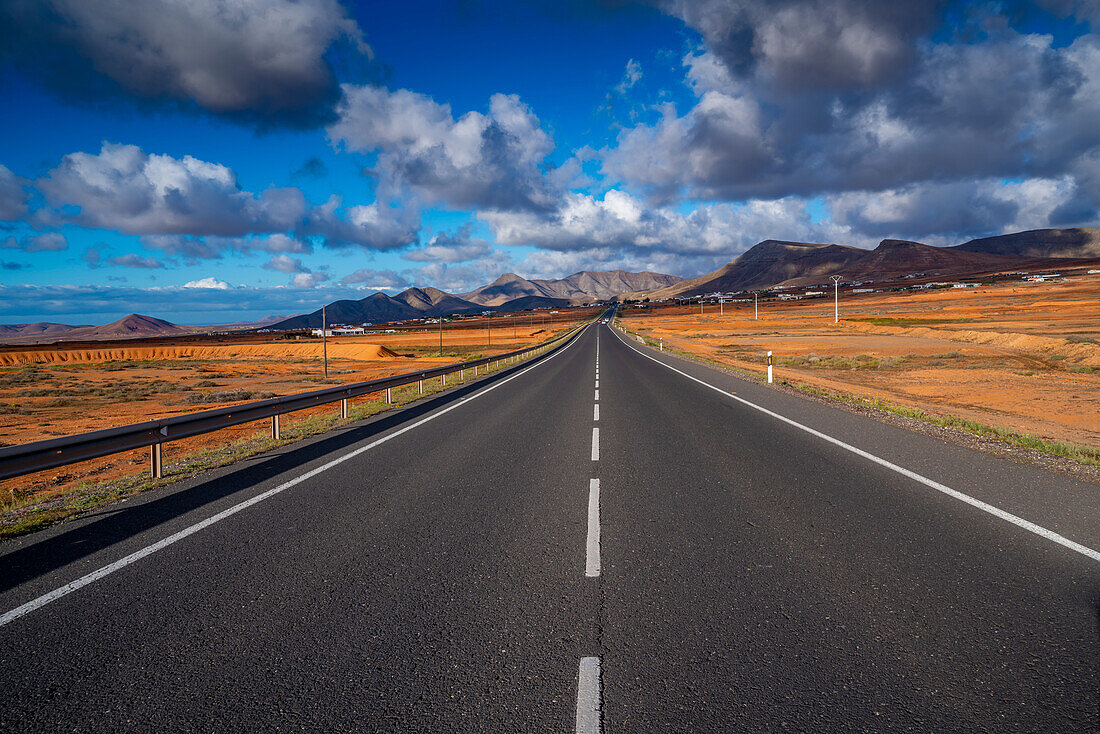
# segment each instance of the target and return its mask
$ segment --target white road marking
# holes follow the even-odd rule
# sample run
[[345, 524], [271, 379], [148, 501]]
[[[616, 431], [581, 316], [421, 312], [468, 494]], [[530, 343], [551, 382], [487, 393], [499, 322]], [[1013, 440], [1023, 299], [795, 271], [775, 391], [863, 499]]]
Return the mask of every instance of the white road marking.
[[591, 461], [598, 461], [600, 453], [599, 448], [599, 427], [593, 427], [592, 432], [592, 438]]
[[598, 388], [597, 390], [596, 388], [594, 396], [595, 401], [599, 401], [600, 397]]
[[595, 387], [598, 388], [599, 388], [599, 382], [598, 377], [595, 382]]
[[575, 727], [576, 734], [600, 734], [601, 728], [600, 657], [585, 657], [580, 660], [578, 683], [578, 690]]
[[601, 566], [600, 557], [600, 525], [599, 502], [600, 480], [593, 477], [590, 481], [590, 489], [588, 507], [588, 529], [586, 545], [586, 577], [596, 577], [600, 575]]
[[600, 410], [599, 409], [600, 407], [598, 403], [594, 405], [594, 415], [593, 420], [595, 421], [599, 421]]
[[642, 352], [625, 340], [619, 340], [641, 355], [691, 380], [707, 387], [747, 406], [853, 453], [996, 517], [1087, 557], [1093, 561], [1100, 562], [1100, 552], [1076, 542], [1050, 530], [907, 469], [800, 423], [701, 380]]
[[73, 581], [0, 615], [0, 627], [115, 572], [245, 509], [261, 502], [321, 473], [414, 429], [502, 386], [563, 353], [579, 340], [580, 332], [569, 344], [549, 357], [448, 407], [439, 410], [418, 421], [387, 435], [290, 480], [214, 515]]

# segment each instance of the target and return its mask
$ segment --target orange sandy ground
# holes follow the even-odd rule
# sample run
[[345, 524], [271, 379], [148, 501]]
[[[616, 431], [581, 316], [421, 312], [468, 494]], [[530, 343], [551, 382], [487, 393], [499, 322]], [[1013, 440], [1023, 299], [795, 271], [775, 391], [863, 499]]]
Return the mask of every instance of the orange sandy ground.
[[[140, 342], [105, 344], [91, 348], [0, 348], [0, 445], [13, 445], [225, 406], [234, 402], [196, 402], [196, 397], [205, 393], [245, 390], [254, 393], [248, 399], [285, 395], [343, 383], [363, 381], [510, 351], [545, 340], [552, 332], [572, 325], [576, 312], [571, 312], [570, 321], [542, 323], [542, 318], [517, 322], [514, 333], [510, 320], [494, 319], [491, 348], [487, 343], [483, 323], [459, 322], [445, 325], [443, 358], [438, 356], [439, 334], [431, 329], [328, 339], [329, 379], [324, 379], [320, 338], [290, 341], [271, 338], [263, 343], [199, 345], [190, 342], [176, 347], [159, 339], [156, 347], [142, 347]], [[89, 481], [105, 481], [148, 471], [148, 449], [101, 458], [0, 482], [0, 510], [6, 497], [56, 493]], [[209, 447], [221, 446], [269, 429], [264, 420], [164, 445], [164, 463], [169, 463]], [[284, 431], [313, 414], [338, 414], [338, 403], [283, 416]]]
[[[1010, 283], [963, 290], [950, 289], [902, 293], [840, 294], [840, 323], [835, 325], [833, 297], [801, 301], [761, 301], [759, 321], [754, 319], [753, 304], [724, 305], [724, 317], [718, 305], [686, 307], [659, 306], [649, 310], [625, 308], [621, 320], [626, 329], [663, 341], [666, 346], [729, 365], [763, 372], [766, 350], [774, 351], [776, 377], [916, 408], [942, 415], [952, 415], [1043, 437], [1100, 446], [1100, 275], [1088, 275], [1057, 283]], [[865, 319], [890, 319], [896, 322], [876, 325]]]

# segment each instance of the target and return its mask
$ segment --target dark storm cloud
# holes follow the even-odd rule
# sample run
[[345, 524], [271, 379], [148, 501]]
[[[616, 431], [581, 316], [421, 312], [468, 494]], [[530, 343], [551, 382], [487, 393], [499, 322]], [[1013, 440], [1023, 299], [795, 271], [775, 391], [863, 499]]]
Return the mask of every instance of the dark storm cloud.
[[104, 104], [123, 96], [152, 104], [168, 104], [266, 125], [308, 127], [332, 121], [332, 106], [339, 97], [339, 89], [326, 53], [341, 43], [366, 56], [370, 53], [355, 22], [337, 0], [256, 0], [246, 3], [223, 0], [105, 0], [97, 3], [80, 0], [8, 0], [0, 10], [0, 51], [15, 68], [70, 100]]
[[0, 221], [15, 221], [20, 219], [26, 214], [28, 195], [24, 188], [25, 181], [11, 172], [8, 168], [0, 163]]
[[915, 58], [915, 41], [932, 29], [939, 9], [946, 4], [940, 0], [830, 0], [662, 0], [659, 5], [698, 31], [711, 49], [737, 77], [757, 76], [789, 89], [871, 87], [901, 73]]
[[[675, 7], [708, 40], [708, 48], [685, 57], [688, 81], [698, 96], [696, 105], [681, 115], [669, 107], [660, 121], [622, 131], [615, 147], [602, 151], [605, 174], [661, 203], [687, 198], [730, 200], [882, 191], [992, 178], [1056, 180], [1069, 175], [1078, 187], [1073, 200], [1051, 217], [1052, 225], [1088, 216], [1100, 201], [1093, 164], [1100, 142], [1100, 37], [1086, 33], [1066, 45], [1055, 44], [1050, 36], [1017, 33], [1005, 17], [977, 15], [971, 22], [982, 28], [973, 41], [930, 41], [928, 20], [936, 4], [919, 5], [919, 16], [898, 15], [884, 4], [836, 1], [823, 4], [779, 3], [776, 15], [795, 11], [841, 18], [863, 17], [867, 43], [877, 48], [906, 48], [886, 61], [869, 55], [865, 65], [849, 65], [843, 34], [835, 34], [837, 47], [819, 52], [825, 69], [815, 74], [803, 68], [796, 79], [783, 80], [803, 63], [800, 49], [823, 41], [817, 28], [789, 26], [782, 35], [790, 48], [774, 51], [760, 38], [779, 20], [758, 14], [758, 3], [681, 3]], [[719, 29], [734, 30], [750, 27], [755, 35], [744, 58], [731, 56]], [[995, 201], [978, 209], [992, 215], [1012, 213]], [[922, 230], [926, 224], [913, 220], [913, 229]], [[958, 222], [959, 232], [972, 226]]]

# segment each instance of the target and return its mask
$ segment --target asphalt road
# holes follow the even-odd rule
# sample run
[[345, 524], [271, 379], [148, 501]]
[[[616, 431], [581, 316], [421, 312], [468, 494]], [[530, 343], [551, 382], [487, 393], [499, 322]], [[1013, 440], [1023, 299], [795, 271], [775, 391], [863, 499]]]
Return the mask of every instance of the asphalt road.
[[1100, 488], [881, 424], [646, 350], [598, 324], [556, 353], [394, 412], [0, 546], [0, 666], [0, 731], [973, 731], [1096, 732], [1100, 721]]

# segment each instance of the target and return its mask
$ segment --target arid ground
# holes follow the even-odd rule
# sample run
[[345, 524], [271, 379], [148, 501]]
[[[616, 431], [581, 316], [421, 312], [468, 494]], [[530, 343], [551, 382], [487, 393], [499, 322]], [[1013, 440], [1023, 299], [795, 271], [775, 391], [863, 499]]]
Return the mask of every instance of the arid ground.
[[647, 338], [664, 341], [666, 347], [730, 366], [763, 373], [766, 351], [773, 350], [775, 378], [915, 408], [937, 415], [950, 415], [1048, 439], [1100, 447], [1100, 274], [1046, 283], [1014, 282], [977, 288], [857, 294], [840, 291], [840, 323], [834, 323], [833, 296], [797, 301], [768, 301], [760, 303], [759, 320], [754, 319], [753, 304], [725, 304], [723, 316], [718, 305], [686, 307], [625, 308], [620, 323]]
[[[494, 319], [490, 345], [484, 319], [455, 321], [444, 325], [443, 353], [440, 357], [438, 327], [400, 328], [392, 333], [328, 338], [329, 378], [324, 378], [321, 338], [289, 340], [280, 335], [243, 335], [236, 337], [163, 339], [45, 347], [0, 347], [0, 445], [20, 444], [346, 383], [363, 381], [502, 353], [547, 340], [598, 312], [594, 309], [546, 317], [530, 314]], [[70, 505], [73, 491], [83, 494], [88, 486], [148, 474], [148, 449], [115, 455], [0, 482], [0, 535], [4, 525], [39, 500], [61, 497]], [[252, 438], [264, 447], [269, 424], [260, 421], [164, 445], [164, 460], [170, 471], [201, 464], [201, 458]], [[339, 411], [335, 404], [282, 417], [283, 436], [303, 435], [324, 425], [318, 419], [331, 420]], [[352, 401], [353, 418], [384, 410], [381, 393]], [[412, 399], [416, 386], [395, 390], [395, 400]], [[434, 391], [440, 388], [437, 379], [427, 386]]]

